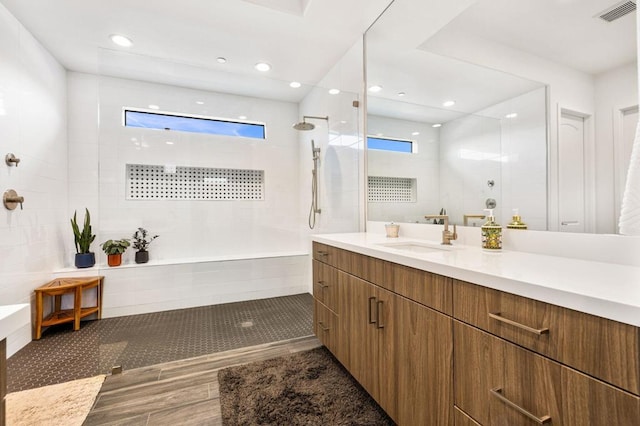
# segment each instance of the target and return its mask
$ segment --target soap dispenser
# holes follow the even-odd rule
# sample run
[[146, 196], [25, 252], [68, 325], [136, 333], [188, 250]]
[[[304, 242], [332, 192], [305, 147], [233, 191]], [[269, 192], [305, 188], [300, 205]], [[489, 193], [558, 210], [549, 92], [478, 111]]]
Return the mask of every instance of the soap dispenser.
[[489, 250], [500, 250], [502, 247], [502, 227], [495, 222], [495, 218], [494, 216], [493, 209], [483, 209], [488, 212], [488, 219], [486, 223], [481, 227], [482, 237], [482, 248]]
[[512, 222], [507, 225], [508, 230], [509, 229], [518, 229], [525, 230], [527, 229], [527, 225], [523, 222], [522, 221], [517, 208], [513, 210]]

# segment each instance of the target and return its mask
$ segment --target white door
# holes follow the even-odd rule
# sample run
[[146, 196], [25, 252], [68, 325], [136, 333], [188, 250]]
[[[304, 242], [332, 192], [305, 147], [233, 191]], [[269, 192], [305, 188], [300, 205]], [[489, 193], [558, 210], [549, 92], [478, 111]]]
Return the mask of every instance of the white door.
[[562, 111], [560, 125], [558, 152], [559, 169], [558, 173], [559, 197], [559, 230], [565, 232], [585, 232], [585, 172], [584, 168], [585, 132], [584, 118]]
[[618, 233], [618, 221], [620, 214], [622, 199], [625, 187], [632, 147], [639, 118], [638, 106], [619, 110], [620, 117], [619, 136], [615, 141], [614, 149], [615, 151], [615, 177], [616, 181], [615, 190], [615, 209], [616, 231]]

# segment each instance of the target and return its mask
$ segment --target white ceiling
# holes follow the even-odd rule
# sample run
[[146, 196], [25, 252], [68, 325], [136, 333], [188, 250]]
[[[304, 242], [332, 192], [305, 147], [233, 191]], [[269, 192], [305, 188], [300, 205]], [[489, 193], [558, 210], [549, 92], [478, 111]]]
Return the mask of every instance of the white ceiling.
[[[136, 0], [83, 1], [79, 0], [0, 0], [66, 69], [72, 70], [297, 102], [344, 56], [391, 0], [186, 0], [180, 2], [167, 0], [142, 1]], [[538, 87], [537, 83], [430, 53], [430, 42], [439, 41], [439, 54], [448, 37], [469, 37], [507, 45], [591, 73], [632, 61], [635, 57], [635, 20], [632, 14], [610, 24], [592, 17], [616, 0], [396, 0], [368, 34], [369, 81], [385, 86], [384, 92], [375, 96], [391, 99], [397, 91], [405, 91], [410, 95], [403, 99], [408, 103], [438, 105], [439, 98], [456, 97], [457, 93], [469, 94], [480, 86], [475, 97], [467, 96], [468, 104], [456, 105], [457, 111], [474, 111], [508, 98], [513, 91], [523, 92]], [[113, 45], [107, 36], [116, 33], [127, 35], [135, 43], [127, 50]], [[252, 66], [259, 61], [268, 61], [274, 68], [267, 74], [259, 74]], [[288, 83], [295, 80], [305, 85], [297, 90], [289, 88]], [[215, 62], [218, 56], [228, 58], [226, 65]], [[381, 110], [391, 108], [387, 102], [379, 104]]]
[[[64, 67], [70, 70], [177, 84], [191, 87], [296, 101], [302, 97], [304, 89], [296, 91], [287, 86], [290, 81], [298, 81], [308, 86], [315, 85], [344, 54], [359, 40], [366, 29], [388, 4], [390, 0], [155, 0], [151, 1], [133, 0], [84, 1], [80, 0], [1, 0], [2, 4], [25, 26]], [[115, 33], [126, 35], [133, 40], [133, 47], [126, 49], [113, 45], [108, 37]], [[258, 73], [253, 67], [258, 61], [266, 61], [274, 67], [266, 76]], [[228, 59], [226, 64], [218, 64], [215, 59], [220, 56]]]

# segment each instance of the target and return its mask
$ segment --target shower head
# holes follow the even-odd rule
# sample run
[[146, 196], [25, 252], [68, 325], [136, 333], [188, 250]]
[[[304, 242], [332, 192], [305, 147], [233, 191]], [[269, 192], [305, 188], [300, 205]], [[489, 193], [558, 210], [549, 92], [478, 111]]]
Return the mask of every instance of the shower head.
[[315, 127], [315, 125], [311, 123], [307, 123], [304, 119], [302, 122], [297, 123], [293, 125], [293, 128], [300, 131], [306, 131], [313, 130]]
[[306, 119], [317, 119], [324, 120], [328, 121], [328, 116], [323, 117], [315, 116], [303, 116], [303, 118], [302, 122], [297, 123], [293, 125], [293, 128], [300, 131], [307, 131], [315, 129], [315, 125], [311, 123], [306, 122]]

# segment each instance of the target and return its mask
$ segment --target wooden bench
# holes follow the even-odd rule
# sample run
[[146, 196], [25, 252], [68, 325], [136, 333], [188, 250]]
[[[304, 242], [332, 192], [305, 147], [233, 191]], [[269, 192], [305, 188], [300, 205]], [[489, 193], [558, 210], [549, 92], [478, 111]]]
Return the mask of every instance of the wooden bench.
[[[95, 313], [98, 319], [101, 319], [102, 308], [103, 276], [93, 276], [95, 277], [63, 278], [56, 279], [35, 289], [36, 303], [36, 315], [35, 338], [37, 340], [41, 339], [42, 327], [46, 327], [74, 321], [73, 330], [76, 331], [80, 329], [80, 319]], [[82, 291], [96, 287], [96, 306], [82, 308]], [[73, 309], [62, 309], [62, 296], [65, 294], [73, 294], [74, 300]], [[43, 319], [44, 312], [43, 307], [44, 296], [52, 297], [54, 301], [52, 311]]]

